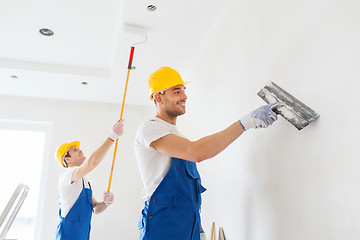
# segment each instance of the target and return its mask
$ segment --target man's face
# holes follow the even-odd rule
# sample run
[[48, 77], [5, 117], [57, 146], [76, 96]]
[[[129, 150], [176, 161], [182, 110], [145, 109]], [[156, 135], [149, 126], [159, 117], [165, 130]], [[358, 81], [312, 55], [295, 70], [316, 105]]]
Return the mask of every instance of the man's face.
[[68, 155], [70, 155], [70, 157], [65, 157], [65, 161], [67, 159], [71, 161], [70, 165], [68, 164], [70, 166], [80, 166], [84, 162], [86, 158], [83, 154], [82, 150], [80, 148], [73, 146], [71, 146], [68, 151]]
[[185, 93], [185, 86], [181, 84], [170, 88], [165, 91], [161, 96], [163, 101], [163, 105], [165, 110], [169, 116], [177, 117], [178, 116], [182, 115], [186, 112], [185, 107], [186, 109], [186, 104], [187, 96]]

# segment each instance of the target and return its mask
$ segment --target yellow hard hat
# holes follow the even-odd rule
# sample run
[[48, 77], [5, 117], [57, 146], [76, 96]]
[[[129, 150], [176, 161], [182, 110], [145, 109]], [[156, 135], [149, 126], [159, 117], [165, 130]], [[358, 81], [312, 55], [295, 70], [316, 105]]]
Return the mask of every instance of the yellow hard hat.
[[191, 83], [189, 82], [184, 82], [178, 72], [170, 67], [165, 66], [160, 68], [159, 69], [150, 75], [148, 82], [148, 86], [149, 96], [150, 100], [153, 100], [153, 94], [160, 91], [165, 90], [172, 87], [177, 85]]
[[80, 146], [80, 142], [78, 141], [72, 141], [74, 142], [66, 143], [65, 143], [61, 145], [57, 148], [56, 154], [56, 158], [57, 162], [65, 168], [64, 164], [63, 163], [63, 158], [68, 149], [72, 146], [78, 147]]

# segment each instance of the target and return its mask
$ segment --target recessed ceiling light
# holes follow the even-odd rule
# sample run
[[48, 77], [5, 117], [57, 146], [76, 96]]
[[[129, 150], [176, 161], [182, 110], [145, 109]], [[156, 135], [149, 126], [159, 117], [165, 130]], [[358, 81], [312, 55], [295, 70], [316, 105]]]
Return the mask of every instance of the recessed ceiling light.
[[85, 81], [84, 81], [80, 83], [83, 85], [87, 85], [89, 83]]
[[156, 10], [156, 6], [154, 5], [148, 5], [147, 8], [148, 11], [155, 11]]
[[52, 30], [45, 28], [43, 28], [39, 30], [40, 33], [45, 36], [50, 36], [54, 35], [54, 32]]

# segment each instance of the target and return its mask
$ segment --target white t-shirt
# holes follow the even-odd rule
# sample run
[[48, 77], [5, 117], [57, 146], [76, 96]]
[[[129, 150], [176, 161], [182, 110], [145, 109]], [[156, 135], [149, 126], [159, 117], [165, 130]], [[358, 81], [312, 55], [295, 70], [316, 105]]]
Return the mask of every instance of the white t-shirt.
[[[58, 190], [59, 198], [59, 202], [61, 210], [61, 215], [62, 217], [66, 217], [66, 216], [78, 198], [83, 188], [83, 183], [82, 179], [78, 180], [71, 184], [71, 180], [73, 172], [74, 172], [77, 167], [70, 167], [65, 169], [62, 173], [59, 178]], [[84, 184], [85, 188], [90, 188], [88, 181], [84, 178]]]
[[135, 142], [135, 153], [137, 160], [138, 166], [140, 173], [144, 186], [142, 194], [144, 201], [149, 200], [153, 193], [161, 182], [167, 173], [171, 165], [171, 157], [165, 155], [150, 146], [152, 142], [160, 138], [169, 134], [174, 134], [178, 136], [182, 136], [178, 131], [177, 126], [166, 122], [158, 118], [155, 118], [150, 120], [143, 123], [140, 126], [137, 132]]

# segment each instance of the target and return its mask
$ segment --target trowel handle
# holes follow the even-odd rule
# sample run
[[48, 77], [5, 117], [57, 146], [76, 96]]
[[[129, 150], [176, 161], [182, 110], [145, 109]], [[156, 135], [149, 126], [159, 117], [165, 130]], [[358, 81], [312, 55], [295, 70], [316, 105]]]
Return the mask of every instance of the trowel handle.
[[280, 111], [278, 110], [286, 105], [285, 104], [284, 102], [276, 102], [271, 104], [269, 105], [271, 106], [269, 106], [271, 110], [277, 114], [279, 114]]

